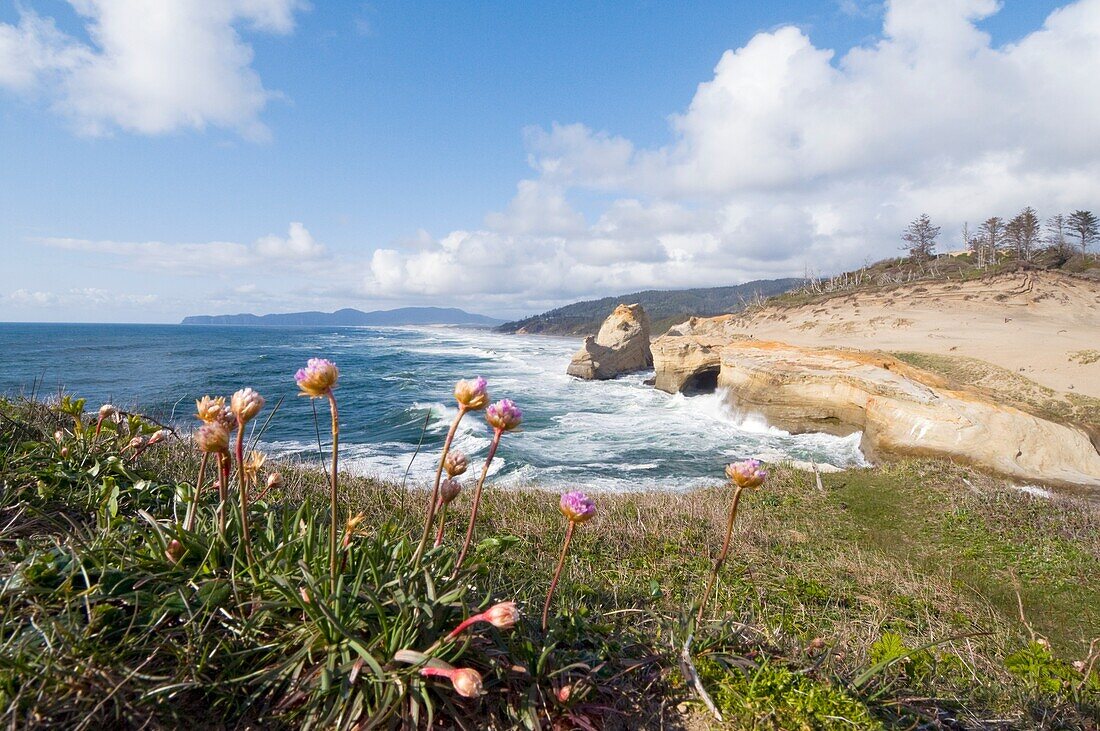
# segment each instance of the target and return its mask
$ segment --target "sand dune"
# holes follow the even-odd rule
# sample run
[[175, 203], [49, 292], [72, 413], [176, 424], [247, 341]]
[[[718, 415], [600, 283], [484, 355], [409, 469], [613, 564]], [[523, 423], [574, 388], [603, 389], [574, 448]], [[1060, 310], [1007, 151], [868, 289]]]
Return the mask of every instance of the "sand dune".
[[1021, 272], [972, 281], [920, 282], [888, 289], [869, 290], [836, 296], [822, 302], [790, 307], [771, 306], [739, 316], [730, 316], [720, 325], [725, 334], [786, 342], [804, 346], [833, 346], [890, 351], [910, 351], [974, 358], [1005, 368], [1056, 391], [1100, 398], [1100, 283], [1051, 272]]

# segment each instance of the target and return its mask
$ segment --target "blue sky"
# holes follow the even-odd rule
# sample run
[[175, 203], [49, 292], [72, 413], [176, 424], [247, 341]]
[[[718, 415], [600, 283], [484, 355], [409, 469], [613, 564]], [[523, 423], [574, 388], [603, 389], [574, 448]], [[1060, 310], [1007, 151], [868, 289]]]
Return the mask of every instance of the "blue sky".
[[1031, 203], [1047, 214], [1097, 201], [1096, 101], [1086, 103], [1082, 118], [1060, 125], [1022, 108], [1076, 103], [1070, 82], [1100, 72], [1098, 1], [901, 0], [886, 4], [830, 0], [776, 3], [303, 3], [292, 0], [166, 0], [162, 18], [139, 0], [25, 1], [0, 7], [0, 320], [170, 321], [195, 313], [446, 304], [503, 316], [525, 314], [578, 298], [645, 288], [728, 284], [754, 278], [839, 270], [894, 251], [898, 225], [928, 209], [949, 234], [963, 224]]

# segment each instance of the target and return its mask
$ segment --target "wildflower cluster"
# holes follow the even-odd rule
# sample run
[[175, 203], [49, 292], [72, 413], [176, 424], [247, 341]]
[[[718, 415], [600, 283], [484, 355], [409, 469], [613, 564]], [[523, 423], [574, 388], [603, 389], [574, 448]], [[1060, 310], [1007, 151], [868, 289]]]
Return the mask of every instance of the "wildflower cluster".
[[[249, 443], [249, 426], [265, 411], [266, 398], [248, 386], [228, 396], [204, 396], [195, 401], [194, 444], [201, 458], [193, 488], [179, 494], [188, 502], [182, 524], [166, 526], [158, 552], [169, 565], [184, 568], [207, 564], [212, 571], [251, 577], [252, 589], [238, 590], [234, 607], [222, 613], [257, 625], [291, 620], [280, 608], [294, 606], [304, 624], [286, 632], [311, 652], [334, 659], [351, 646], [359, 657], [340, 660], [352, 669], [341, 681], [345, 694], [366, 666], [376, 675], [372, 714], [378, 715], [403, 692], [448, 689], [460, 698], [473, 699], [492, 691], [498, 681], [485, 675], [494, 668], [488, 657], [500, 658], [508, 652], [499, 648], [486, 656], [485, 630], [510, 631], [522, 620], [516, 601], [505, 598], [480, 611], [471, 611], [463, 598], [480, 568], [471, 556], [487, 479], [501, 444], [524, 424], [523, 410], [511, 399], [491, 400], [487, 381], [480, 377], [457, 381], [454, 390], [456, 410], [444, 440], [424, 510], [420, 542], [389, 543], [385, 533], [394, 528], [371, 525], [364, 513], [343, 517], [339, 470], [340, 424], [337, 397], [341, 371], [330, 359], [312, 358], [293, 375], [300, 396], [328, 401], [331, 418], [331, 462], [328, 472], [328, 511], [325, 523], [306, 522], [304, 510], [282, 520], [290, 532], [276, 530], [271, 513], [285, 484], [281, 473], [270, 470], [268, 457]], [[389, 656], [374, 657], [382, 648], [357, 630], [368, 606], [379, 612], [375, 633], [395, 623], [385, 598], [367, 599], [365, 585], [388, 559], [402, 554], [408, 545], [408, 571], [394, 583], [409, 600], [401, 609], [401, 639], [389, 638]], [[564, 520], [564, 537], [540, 615], [543, 637], [549, 632], [551, 610], [577, 527], [595, 519], [596, 503], [582, 491], [566, 491], [557, 503]], [[340, 714], [343, 701], [324, 674], [296, 659], [286, 661], [286, 686], [274, 708], [282, 714], [309, 698]], [[124, 419], [116, 407], [104, 404], [96, 416], [94, 439], [114, 430], [131, 460], [170, 436], [166, 429], [139, 431], [114, 429]], [[727, 475], [735, 488], [726, 537], [699, 610], [700, 620], [728, 548], [741, 490], [760, 487], [767, 475], [758, 461], [750, 460], [728, 466]], [[453, 446], [462, 420], [481, 411], [492, 439], [468, 492], [462, 481], [472, 468], [471, 457]], [[463, 509], [466, 532], [448, 545], [447, 530], [450, 513]], [[436, 619], [457, 613], [462, 614], [449, 631], [439, 631]], [[571, 686], [561, 686], [558, 702], [567, 703], [572, 693]], [[411, 592], [406, 583], [424, 580], [423, 593]], [[275, 504], [258, 502], [274, 490]], [[63, 429], [55, 436], [59, 445], [68, 439]], [[287, 568], [301, 566], [300, 576]], [[253, 522], [259, 537], [252, 539]], [[327, 531], [327, 541], [316, 536]]]

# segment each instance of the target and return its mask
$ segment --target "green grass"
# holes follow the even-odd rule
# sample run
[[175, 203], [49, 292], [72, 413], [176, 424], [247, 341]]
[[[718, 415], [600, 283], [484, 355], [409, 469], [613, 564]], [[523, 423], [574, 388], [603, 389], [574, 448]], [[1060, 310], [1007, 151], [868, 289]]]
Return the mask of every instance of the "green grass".
[[[1045, 500], [1011, 490], [1002, 481], [938, 461], [904, 461], [873, 469], [826, 475], [820, 492], [809, 474], [774, 465], [767, 485], [743, 499], [732, 547], [704, 623], [694, 630], [694, 653], [700, 676], [726, 719], [720, 725], [708, 715], [681, 674], [678, 654], [725, 526], [730, 490], [720, 485], [684, 494], [599, 495], [597, 518], [578, 528], [547, 636], [528, 620], [510, 634], [493, 633], [451, 653], [485, 672], [489, 696], [468, 702], [432, 685], [419, 708], [432, 708], [444, 726], [626, 728], [1075, 728], [1100, 714], [1100, 677], [1074, 669], [1100, 631], [1100, 518], [1096, 506], [1068, 499]], [[422, 647], [483, 598], [517, 600], [527, 617], [538, 616], [564, 531], [555, 493], [488, 489], [478, 524], [478, 569], [462, 579], [463, 590], [439, 604], [407, 566], [405, 537], [420, 535], [424, 493], [345, 474], [340, 491], [348, 513], [368, 516], [354, 554], [371, 575], [357, 601], [343, 601], [342, 630], [294, 597], [312, 572], [306, 536], [326, 530], [324, 474], [306, 465], [281, 465], [286, 486], [257, 509], [254, 535], [261, 576], [249, 577], [200, 532], [186, 537], [189, 557], [177, 567], [164, 560], [162, 532], [175, 530], [173, 516], [198, 464], [187, 442], [164, 443], [131, 466], [99, 459], [105, 470], [61, 454], [51, 435], [66, 419], [35, 404], [0, 404], [0, 596], [0, 721], [11, 727], [103, 726], [300, 727], [311, 719], [354, 718], [356, 708], [377, 708], [413, 678], [388, 660], [396, 648]], [[348, 653], [347, 638], [367, 644], [381, 666], [366, 695], [347, 679], [356, 651], [330, 666], [328, 687], [316, 662], [303, 661], [311, 700], [296, 708], [279, 703], [278, 687], [264, 679], [306, 647]], [[469, 496], [452, 505], [447, 544], [428, 573], [441, 589]], [[383, 612], [355, 603], [379, 596]], [[384, 724], [413, 723], [403, 710]]]

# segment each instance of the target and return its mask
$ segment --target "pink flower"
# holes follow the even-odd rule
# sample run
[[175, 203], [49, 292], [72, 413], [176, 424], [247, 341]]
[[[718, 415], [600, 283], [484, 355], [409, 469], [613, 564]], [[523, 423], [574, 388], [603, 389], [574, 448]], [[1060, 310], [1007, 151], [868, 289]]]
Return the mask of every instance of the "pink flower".
[[230, 435], [224, 424], [214, 420], [214, 422], [204, 423], [197, 431], [194, 438], [200, 450], [204, 452], [222, 454], [228, 452]]
[[511, 399], [504, 399], [489, 406], [486, 412], [486, 419], [491, 426], [500, 431], [508, 431], [516, 429], [522, 421], [522, 412]]
[[339, 375], [339, 371], [336, 365], [327, 359], [312, 358], [307, 361], [307, 367], [296, 372], [295, 379], [302, 395], [312, 398], [317, 398], [327, 396], [331, 389], [336, 387]]
[[487, 392], [487, 381], [480, 376], [470, 380], [461, 380], [456, 383], [454, 390], [454, 395], [457, 401], [463, 408], [474, 411], [483, 409], [489, 404], [489, 396]]
[[234, 393], [231, 398], [231, 411], [240, 424], [245, 424], [256, 416], [262, 409], [265, 403], [265, 399], [257, 392], [251, 388], [244, 388]]
[[761, 463], [755, 458], [727, 465], [725, 472], [730, 481], [742, 488], [757, 488], [763, 485], [768, 473], [761, 468]]
[[562, 494], [560, 502], [560, 510], [565, 517], [573, 523], [584, 523], [591, 519], [595, 513], [594, 501], [583, 492], [573, 491]]

